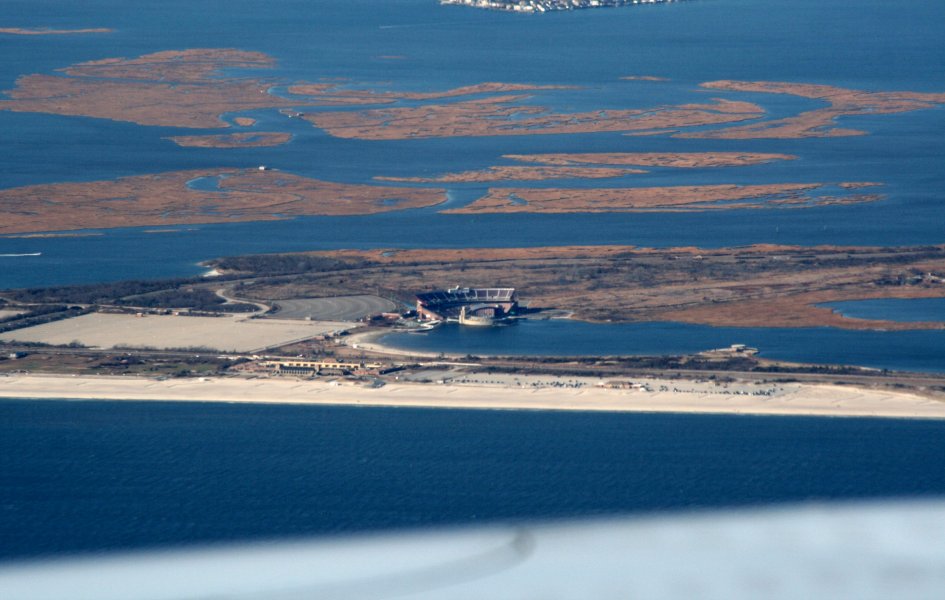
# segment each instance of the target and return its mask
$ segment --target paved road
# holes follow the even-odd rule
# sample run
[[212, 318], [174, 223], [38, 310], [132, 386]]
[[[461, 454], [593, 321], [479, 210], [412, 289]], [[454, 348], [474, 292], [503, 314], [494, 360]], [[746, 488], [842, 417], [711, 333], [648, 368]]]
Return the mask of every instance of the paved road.
[[256, 301], [238, 298], [227, 295], [229, 293], [227, 289], [223, 288], [215, 291], [216, 295], [222, 299], [228, 304], [251, 304], [257, 306], [257, 311], [250, 313], [246, 313], [246, 316], [257, 315], [263, 314], [269, 311], [271, 307]]

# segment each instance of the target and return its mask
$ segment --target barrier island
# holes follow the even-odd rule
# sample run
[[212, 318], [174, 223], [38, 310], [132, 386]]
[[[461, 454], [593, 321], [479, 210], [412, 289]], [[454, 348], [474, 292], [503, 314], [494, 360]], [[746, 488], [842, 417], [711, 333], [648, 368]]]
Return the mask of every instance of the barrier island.
[[[392, 331], [418, 331], [409, 315], [382, 313], [367, 319], [370, 325], [316, 321], [279, 307], [323, 305], [361, 311], [368, 290], [381, 307], [395, 298], [408, 303], [419, 290], [453, 285], [459, 272], [465, 282], [514, 285], [527, 304], [525, 318], [561, 318], [567, 314], [589, 321], [673, 321], [744, 327], [837, 327], [851, 329], [944, 329], [945, 322], [906, 323], [845, 317], [819, 305], [824, 302], [873, 298], [945, 298], [945, 246], [891, 248], [759, 246], [713, 249], [687, 248], [650, 249], [625, 246], [457, 249], [376, 249], [242, 256], [211, 261], [215, 277], [117, 282], [52, 288], [2, 291], [0, 397], [338, 403], [369, 405], [584, 410], [617, 410], [926, 417], [945, 417], [945, 377], [839, 365], [798, 364], [768, 359], [743, 345], [668, 356], [464, 356], [396, 350], [378, 340]], [[181, 339], [193, 339], [195, 326], [214, 335], [198, 335], [201, 347], [178, 347]], [[226, 350], [241, 339], [246, 347], [264, 347], [265, 353]], [[129, 331], [150, 345], [128, 347]]]
[[868, 247], [758, 245], [732, 248], [677, 248], [657, 249], [622, 246], [574, 246], [523, 248], [405, 249], [354, 250], [234, 257], [212, 261], [207, 265], [228, 276], [253, 280], [253, 287], [240, 288], [244, 297], [270, 302], [286, 298], [319, 298], [361, 293], [367, 290], [410, 303], [415, 291], [453, 286], [459, 272], [465, 282], [515, 288], [531, 307], [571, 312], [576, 319], [604, 322], [673, 321], [716, 326], [745, 327], [822, 327], [894, 330], [945, 328], [945, 320], [929, 323], [881, 321], [847, 317], [818, 305], [829, 302], [884, 298], [945, 298], [945, 246], [909, 247]]

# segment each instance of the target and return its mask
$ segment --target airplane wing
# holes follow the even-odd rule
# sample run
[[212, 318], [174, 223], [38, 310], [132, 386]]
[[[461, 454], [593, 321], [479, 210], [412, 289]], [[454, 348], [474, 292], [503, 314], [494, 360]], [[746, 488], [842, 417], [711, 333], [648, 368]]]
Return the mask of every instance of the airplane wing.
[[783, 598], [878, 599], [945, 598], [945, 502], [824, 505], [528, 525], [467, 528], [427, 533], [399, 533], [376, 536], [140, 553], [6, 565], [0, 568], [0, 598], [7, 600], [157, 600], [436, 599], [471, 599], [549, 600], [583, 598], [604, 599]]

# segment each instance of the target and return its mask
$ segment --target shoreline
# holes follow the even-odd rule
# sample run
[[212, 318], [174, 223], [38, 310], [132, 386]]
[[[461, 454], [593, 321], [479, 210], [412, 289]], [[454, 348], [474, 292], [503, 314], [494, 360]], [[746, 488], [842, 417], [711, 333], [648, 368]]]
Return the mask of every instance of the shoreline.
[[[460, 354], [408, 350], [380, 343], [381, 338], [394, 334], [401, 333], [406, 335], [407, 331], [369, 329], [360, 331], [355, 330], [347, 336], [341, 339], [344, 346], [352, 349], [398, 358], [412, 357], [428, 359], [441, 357], [454, 359], [461, 358]], [[426, 335], [421, 333], [413, 335]]]
[[616, 389], [581, 384], [573, 387], [554, 385], [528, 387], [524, 384], [451, 383], [443, 384], [397, 382], [374, 388], [348, 382], [330, 382], [281, 377], [247, 379], [232, 377], [172, 379], [161, 380], [137, 377], [46, 375], [26, 375], [0, 376], [0, 398], [36, 400], [86, 400], [238, 403], [507, 410], [553, 410], [597, 412], [862, 417], [929, 419], [945, 419], [945, 402], [908, 393], [842, 386], [804, 384], [736, 383], [723, 389], [703, 381], [674, 379], [634, 378], [648, 388]]

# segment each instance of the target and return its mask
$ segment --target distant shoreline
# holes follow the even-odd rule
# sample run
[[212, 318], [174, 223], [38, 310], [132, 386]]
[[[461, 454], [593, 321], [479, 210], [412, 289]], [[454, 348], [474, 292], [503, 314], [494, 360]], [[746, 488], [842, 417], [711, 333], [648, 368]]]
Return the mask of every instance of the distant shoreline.
[[593, 4], [590, 0], [530, 0], [523, 2], [516, 0], [440, 0], [440, 5], [456, 5], [498, 11], [526, 13], [538, 13], [596, 8], [618, 7], [641, 4], [657, 4], [674, 2], [679, 0], [593, 0]]
[[160, 380], [134, 377], [27, 375], [0, 376], [0, 398], [50, 400], [175, 401], [226, 403], [331, 405], [354, 406], [431, 408], [659, 413], [945, 419], [945, 403], [911, 394], [841, 386], [786, 384], [740, 383], [724, 391], [708, 388], [706, 383], [687, 380], [639, 379], [643, 386], [630, 389], [613, 389], [589, 385], [569, 386], [514, 385], [396, 383], [374, 388], [356, 384], [306, 380], [287, 377], [259, 378], [192, 378]]
[[0, 34], [32, 36], [51, 35], [70, 35], [81, 34], [104, 33], [112, 33], [114, 30], [110, 28], [93, 28], [71, 29], [35, 28], [21, 28], [13, 27], [11, 28], [0, 28]]

